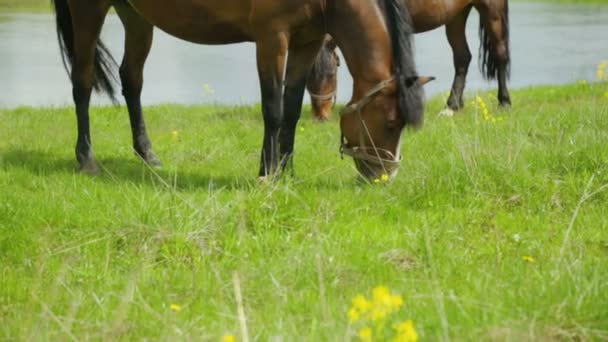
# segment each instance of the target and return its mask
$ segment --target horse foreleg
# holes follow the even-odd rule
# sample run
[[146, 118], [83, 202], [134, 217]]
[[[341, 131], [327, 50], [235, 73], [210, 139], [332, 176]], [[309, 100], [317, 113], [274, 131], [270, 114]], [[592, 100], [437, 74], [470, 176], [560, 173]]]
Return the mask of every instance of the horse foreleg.
[[109, 4], [100, 4], [96, 7], [81, 1], [68, 1], [72, 19], [72, 23], [74, 30], [73, 63], [71, 75], [73, 90], [73, 98], [75, 105], [77, 117], [78, 133], [76, 148], [76, 157], [80, 165], [80, 170], [86, 173], [95, 174], [99, 172], [92, 148], [89, 119], [89, 108], [91, 93], [96, 80], [95, 67], [95, 61], [96, 47], [106, 14], [109, 8]]
[[135, 153], [145, 162], [154, 167], [161, 167], [162, 164], [153, 151], [151, 145], [147, 132], [141, 104], [141, 93], [143, 85], [143, 69], [152, 44], [153, 36], [153, 26], [144, 19], [131, 8], [128, 4], [121, 3], [115, 7], [125, 29], [125, 51], [120, 68], [120, 76], [123, 89], [123, 94], [128, 108], [133, 140], [133, 146]]
[[307, 77], [321, 45], [323, 41], [319, 41], [301, 46], [290, 46], [289, 51], [289, 56], [286, 67], [285, 86], [283, 98], [284, 104], [284, 116], [280, 131], [280, 156], [282, 170], [289, 166], [292, 170], [294, 144], [296, 127], [300, 117]]
[[454, 111], [458, 111], [464, 107], [463, 95], [468, 71], [472, 56], [467, 42], [465, 33], [466, 23], [470, 10], [470, 6], [452, 20], [453, 21], [446, 25], [446, 35], [453, 52], [453, 61], [455, 74], [451, 91], [447, 103], [448, 108]]
[[262, 40], [256, 42], [257, 65], [260, 83], [262, 108], [264, 123], [264, 136], [261, 157], [261, 164], [259, 172], [259, 177], [264, 177], [277, 174], [279, 162], [279, 133], [283, 117], [283, 102], [282, 95], [284, 70], [289, 42], [286, 34], [274, 34], [270, 33]]

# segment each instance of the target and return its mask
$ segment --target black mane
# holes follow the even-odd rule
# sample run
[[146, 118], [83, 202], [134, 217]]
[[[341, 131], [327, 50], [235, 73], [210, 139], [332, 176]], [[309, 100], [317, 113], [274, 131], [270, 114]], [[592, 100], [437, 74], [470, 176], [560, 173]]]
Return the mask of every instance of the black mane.
[[380, 5], [385, 15], [388, 30], [391, 38], [395, 77], [398, 84], [398, 109], [402, 118], [407, 125], [417, 126], [421, 124], [424, 110], [422, 86], [416, 82], [412, 83], [407, 80], [418, 76], [414, 60], [412, 38], [414, 31], [408, 9], [403, 0], [383, 0]]

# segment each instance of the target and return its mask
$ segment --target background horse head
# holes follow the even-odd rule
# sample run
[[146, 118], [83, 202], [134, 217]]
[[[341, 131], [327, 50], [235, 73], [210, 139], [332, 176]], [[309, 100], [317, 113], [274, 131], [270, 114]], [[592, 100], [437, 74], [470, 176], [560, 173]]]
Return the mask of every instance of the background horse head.
[[423, 113], [423, 97], [415, 68], [410, 40], [413, 31], [407, 9], [401, 0], [297, 0], [287, 1], [265, 0], [174, 0], [169, 7], [165, 0], [132, 0], [126, 1], [92, 0], [86, 2], [63, 0], [54, 0], [57, 17], [58, 39], [71, 77], [78, 124], [76, 155], [82, 170], [93, 173], [97, 170], [89, 128], [89, 105], [92, 88], [113, 92], [110, 84], [114, 63], [99, 39], [101, 27], [110, 7], [114, 6], [125, 28], [125, 53], [120, 68], [120, 78], [130, 116], [135, 151], [145, 161], [153, 165], [160, 163], [152, 151], [145, 127], [140, 99], [143, 82], [143, 65], [152, 44], [152, 27], [156, 26], [177, 38], [201, 44], [226, 44], [250, 41], [255, 43], [264, 127], [259, 176], [272, 176], [291, 163], [294, 149], [295, 129], [300, 116], [307, 75], [322, 44], [326, 33], [330, 34], [342, 51], [354, 81], [353, 96], [341, 120], [342, 151], [354, 158], [359, 171], [368, 178], [394, 172], [398, 164], [401, 133], [405, 125], [420, 125]]
[[340, 64], [340, 60], [336, 51], [336, 43], [329, 35], [325, 38], [324, 43], [317, 56], [307, 80], [307, 87], [311, 100], [311, 104], [315, 118], [321, 121], [325, 121], [330, 117], [331, 111], [336, 100], [337, 94], [337, 71]]
[[[445, 25], [447, 39], [452, 49], [455, 74], [450, 94], [447, 103], [446, 113], [461, 110], [464, 106], [463, 95], [467, 73], [472, 56], [468, 45], [465, 33], [466, 22], [472, 8], [476, 9], [480, 14], [479, 34], [480, 38], [479, 57], [479, 65], [484, 77], [489, 80], [498, 79], [498, 98], [500, 106], [509, 106], [511, 102], [506, 82], [509, 76], [510, 66], [509, 23], [508, 0], [441, 0], [439, 1], [406, 1], [407, 6], [412, 16], [413, 24], [416, 32], [425, 32], [436, 28]], [[327, 120], [335, 97], [315, 96], [335, 93], [337, 89], [337, 57], [331, 49], [336, 47], [329, 40], [326, 48], [322, 49], [313, 66], [308, 87], [311, 97], [312, 108], [314, 117], [320, 120]]]

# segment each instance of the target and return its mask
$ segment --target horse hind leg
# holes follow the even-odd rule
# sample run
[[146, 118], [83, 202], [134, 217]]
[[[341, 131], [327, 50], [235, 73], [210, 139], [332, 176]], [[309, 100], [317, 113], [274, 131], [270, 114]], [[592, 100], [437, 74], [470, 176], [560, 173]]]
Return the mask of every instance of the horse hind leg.
[[451, 21], [450, 23], [446, 24], [446, 35], [453, 52], [453, 61], [455, 74], [450, 94], [447, 103], [448, 108], [453, 111], [458, 111], [464, 107], [463, 95], [469, 66], [472, 58], [470, 50], [467, 42], [465, 33], [466, 23], [471, 7], [468, 7]]
[[507, 85], [510, 69], [510, 54], [508, 4], [507, 0], [485, 0], [478, 8], [480, 15], [480, 35], [481, 43], [480, 52], [481, 64], [484, 74], [487, 79], [497, 78], [498, 84], [498, 100], [500, 106], [507, 107], [511, 105], [511, 101]]
[[143, 69], [152, 44], [153, 34], [153, 27], [138, 14], [128, 4], [120, 2], [114, 6], [125, 29], [125, 50], [122, 62], [120, 68], [120, 77], [123, 90], [122, 91], [128, 108], [133, 140], [133, 147], [135, 152], [144, 162], [153, 167], [161, 167], [162, 164], [153, 151], [151, 145], [147, 132], [141, 102], [141, 93], [143, 86]]
[[[98, 40], [109, 5], [102, 1], [97, 7], [81, 1], [72, 1], [58, 0], [68, 4], [72, 22], [74, 37], [68, 32], [63, 32], [64, 38], [69, 33], [72, 45], [70, 60], [72, 66], [71, 77], [73, 88], [73, 98], [75, 105], [77, 117], [78, 133], [76, 148], [76, 157], [80, 165], [80, 171], [91, 174], [97, 174], [99, 170], [93, 153], [90, 133], [89, 114], [90, 97], [94, 87], [99, 87], [101, 69], [97, 62], [99, 57]], [[109, 81], [107, 76], [103, 76], [106, 84], [100, 87], [107, 87]]]

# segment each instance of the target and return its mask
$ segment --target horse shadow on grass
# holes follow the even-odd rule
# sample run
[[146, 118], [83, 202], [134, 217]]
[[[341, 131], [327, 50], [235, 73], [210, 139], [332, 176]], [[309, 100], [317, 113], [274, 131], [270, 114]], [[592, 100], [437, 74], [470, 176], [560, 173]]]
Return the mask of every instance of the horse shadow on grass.
[[[124, 184], [135, 184], [157, 188], [162, 187], [180, 190], [207, 189], [249, 190], [260, 185], [257, 178], [253, 173], [250, 177], [222, 176], [210, 175], [203, 165], [195, 171], [172, 170], [169, 166], [162, 169], [151, 169], [135, 156], [131, 158], [117, 157], [97, 157], [100, 173], [94, 176], [80, 174], [75, 159], [56, 155], [42, 151], [17, 148], [13, 148], [7, 151], [0, 151], [0, 170], [22, 169], [36, 176], [45, 176], [55, 174], [73, 175], [78, 173], [84, 177], [90, 177], [95, 180], [119, 185]], [[307, 179], [306, 184], [328, 190], [337, 190], [347, 185], [337, 184], [321, 177], [317, 179]], [[296, 183], [300, 181], [299, 177], [291, 175], [282, 176]], [[353, 181], [353, 186], [357, 182]]]
[[[135, 156], [133, 158], [113, 157], [97, 158], [100, 170], [100, 174], [92, 176], [80, 174], [84, 177], [90, 177], [98, 181], [111, 183], [119, 185], [128, 183], [153, 187], [163, 187], [180, 190], [189, 190], [198, 188], [231, 189], [248, 189], [255, 185], [255, 179], [247, 180], [236, 177], [224, 176], [217, 177], [206, 174], [203, 166], [195, 172], [178, 171], [167, 169], [151, 169]], [[0, 168], [9, 171], [13, 169], [21, 169], [37, 176], [45, 176], [55, 174], [63, 174], [68, 175], [79, 174], [77, 162], [72, 158], [63, 157], [40, 151], [15, 148], [7, 151], [0, 151]]]

